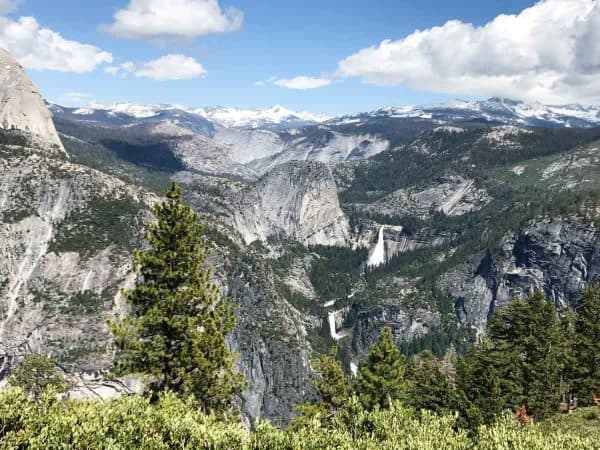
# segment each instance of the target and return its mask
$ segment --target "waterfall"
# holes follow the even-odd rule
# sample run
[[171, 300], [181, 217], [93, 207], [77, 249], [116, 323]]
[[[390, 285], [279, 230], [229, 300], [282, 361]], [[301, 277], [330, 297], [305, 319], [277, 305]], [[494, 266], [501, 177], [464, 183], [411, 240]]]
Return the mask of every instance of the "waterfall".
[[368, 267], [374, 267], [379, 266], [385, 263], [385, 253], [384, 230], [384, 226], [381, 226], [378, 236], [378, 240], [376, 245], [372, 253], [369, 257], [367, 263]]
[[328, 315], [328, 321], [330, 330], [330, 334], [333, 339], [337, 341], [343, 337], [341, 334], [337, 333], [336, 319], [335, 312], [330, 312]]

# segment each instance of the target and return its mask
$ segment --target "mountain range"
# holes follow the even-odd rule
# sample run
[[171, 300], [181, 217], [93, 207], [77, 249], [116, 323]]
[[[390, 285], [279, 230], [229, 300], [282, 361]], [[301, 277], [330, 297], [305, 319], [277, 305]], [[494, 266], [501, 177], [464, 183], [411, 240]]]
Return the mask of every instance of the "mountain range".
[[206, 228], [207, 240], [212, 252], [208, 262], [220, 291], [235, 300], [237, 325], [228, 345], [240, 355], [238, 365], [249, 383], [237, 401], [247, 417], [287, 421], [295, 404], [312, 397], [310, 359], [337, 344], [346, 369], [350, 373], [386, 325], [391, 328], [396, 342], [406, 355], [427, 349], [441, 357], [453, 349], [460, 352], [478, 342], [491, 315], [500, 307], [534, 289], [542, 289], [558, 308], [576, 305], [579, 292], [600, 273], [600, 131], [597, 107], [549, 107], [497, 99], [413, 108], [388, 108], [334, 119], [276, 108], [266, 111], [189, 109], [167, 106], [148, 107], [134, 104], [72, 108], [46, 104], [17, 61], [8, 53], [0, 52], [0, 363], [0, 379], [5, 380], [15, 363], [29, 352], [51, 353], [75, 383], [69, 395], [108, 397], [137, 388], [139, 379], [112, 379], [112, 342], [105, 321], [129, 313], [120, 291], [132, 285], [131, 252], [143, 245], [143, 224], [171, 180], [177, 181]]
[[196, 115], [225, 127], [272, 128], [292, 128], [321, 123], [338, 124], [355, 124], [374, 118], [417, 118], [434, 120], [440, 123], [468, 121], [483, 121], [522, 126], [549, 127], [588, 127], [600, 125], [600, 106], [586, 106], [577, 104], [565, 105], [545, 105], [538, 103], [519, 101], [495, 97], [482, 101], [468, 101], [460, 100], [438, 104], [399, 107], [387, 106], [374, 111], [335, 117], [303, 111], [297, 112], [278, 105], [265, 109], [245, 109], [232, 107], [188, 108], [176, 105], [144, 105], [131, 102], [106, 105], [93, 103], [85, 107], [67, 108], [56, 105], [49, 105], [53, 111], [83, 116], [107, 115], [112, 117], [125, 116], [136, 119], [146, 119], [167, 114], [170, 111], [180, 111]]

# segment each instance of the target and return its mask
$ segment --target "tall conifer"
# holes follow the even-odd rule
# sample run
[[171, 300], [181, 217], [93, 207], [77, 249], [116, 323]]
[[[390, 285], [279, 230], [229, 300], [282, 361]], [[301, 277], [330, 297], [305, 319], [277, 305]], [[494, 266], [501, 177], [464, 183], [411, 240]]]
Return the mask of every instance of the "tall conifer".
[[407, 399], [408, 384], [405, 378], [405, 368], [404, 359], [394, 341], [390, 327], [385, 327], [382, 331], [379, 341], [373, 345], [367, 357], [361, 362], [357, 376], [358, 390], [360, 398], [365, 407], [371, 409], [377, 406], [381, 408], [388, 408], [390, 400]]
[[587, 288], [583, 292], [576, 311], [575, 330], [573, 348], [574, 365], [573, 369], [574, 379], [574, 389], [585, 402], [590, 402], [595, 397], [600, 396], [600, 281], [595, 286]]
[[227, 335], [233, 330], [235, 322], [231, 302], [220, 297], [217, 287], [210, 282], [210, 271], [203, 267], [208, 251], [204, 241], [203, 227], [190, 207], [182, 203], [180, 188], [174, 182], [166, 194], [166, 200], [156, 205], [153, 212], [157, 221], [147, 224], [145, 236], [150, 248], [136, 252], [134, 259], [137, 280], [134, 288], [124, 293], [131, 308], [131, 315], [111, 324], [117, 350], [117, 368], [122, 372], [135, 372], [149, 374], [156, 380], [154, 387], [160, 390], [172, 390], [186, 396], [193, 395], [204, 410], [223, 410], [229, 406], [234, 393], [243, 387], [243, 377], [235, 370], [233, 358], [226, 344]]

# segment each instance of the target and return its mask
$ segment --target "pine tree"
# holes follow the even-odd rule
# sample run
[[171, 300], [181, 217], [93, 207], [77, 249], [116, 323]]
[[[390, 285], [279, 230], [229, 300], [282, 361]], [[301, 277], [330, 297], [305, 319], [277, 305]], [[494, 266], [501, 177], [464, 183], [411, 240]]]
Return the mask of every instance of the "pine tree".
[[408, 384], [404, 376], [405, 368], [403, 358], [393, 339], [390, 327], [384, 327], [379, 340], [372, 347], [367, 357], [361, 362], [357, 377], [359, 397], [366, 408], [371, 409], [376, 407], [387, 408], [392, 400], [407, 399]]
[[134, 262], [137, 278], [135, 287], [124, 294], [131, 308], [131, 315], [111, 324], [117, 350], [117, 369], [121, 372], [135, 372], [147, 374], [156, 380], [153, 387], [158, 390], [172, 390], [184, 396], [193, 395], [204, 410], [222, 410], [229, 407], [233, 394], [243, 388], [243, 377], [235, 370], [233, 358], [226, 345], [227, 335], [234, 329], [234, 319], [231, 302], [220, 297], [217, 287], [210, 282], [210, 271], [203, 268], [208, 251], [204, 240], [203, 227], [189, 206], [182, 204], [182, 191], [174, 182], [163, 201], [152, 210], [157, 221], [147, 224], [145, 236], [150, 248], [135, 252]]
[[456, 392], [450, 385], [441, 363], [431, 352], [426, 351], [418, 355], [413, 356], [409, 361], [406, 372], [406, 376], [409, 382], [409, 394], [411, 406], [417, 410], [422, 410], [424, 409], [438, 413], [444, 413], [457, 410], [457, 399]]
[[541, 290], [532, 293], [524, 300], [515, 300], [497, 313], [489, 324], [488, 331], [491, 347], [486, 355], [480, 355], [476, 363], [485, 365], [489, 371], [493, 370], [501, 379], [500, 392], [493, 397], [503, 399], [507, 406], [512, 405], [513, 410], [520, 407], [524, 401], [530, 413], [539, 418], [545, 417], [556, 410], [560, 402], [561, 390], [561, 378], [564, 362], [565, 336], [554, 304], [546, 300]]
[[343, 406], [352, 394], [352, 385], [341, 364], [336, 358], [337, 350], [334, 346], [328, 355], [322, 355], [313, 362], [313, 367], [316, 373], [311, 379], [311, 383], [319, 395], [320, 400], [319, 404], [328, 411], [334, 411]]
[[584, 402], [591, 402], [594, 397], [600, 395], [600, 281], [593, 286], [584, 290], [576, 310], [575, 329], [573, 348], [574, 365], [573, 369], [574, 381], [573, 379], [574, 389], [581, 397]]
[[514, 409], [521, 405], [523, 388], [521, 384], [522, 372], [521, 355], [513, 349], [497, 349], [491, 341], [486, 338], [464, 358], [458, 359], [456, 367], [459, 401], [461, 414], [473, 430], [483, 423], [491, 423], [507, 409]]
[[574, 369], [577, 365], [574, 353], [574, 345], [576, 332], [575, 327], [576, 314], [574, 310], [570, 308], [566, 308], [562, 313], [560, 319], [560, 325], [563, 336], [563, 340], [559, 358], [561, 367], [560, 380], [560, 393], [562, 401], [570, 405], [573, 395], [573, 383]]
[[323, 426], [332, 425], [337, 413], [349, 405], [349, 401], [354, 393], [353, 384], [344, 371], [342, 366], [336, 358], [337, 348], [333, 347], [328, 354], [322, 355], [312, 361], [312, 365], [315, 372], [309, 379], [318, 396], [317, 400], [312, 402], [300, 404], [295, 408], [300, 414], [295, 417], [291, 424], [291, 429], [301, 429], [308, 424], [312, 423], [316, 419], [320, 421]]

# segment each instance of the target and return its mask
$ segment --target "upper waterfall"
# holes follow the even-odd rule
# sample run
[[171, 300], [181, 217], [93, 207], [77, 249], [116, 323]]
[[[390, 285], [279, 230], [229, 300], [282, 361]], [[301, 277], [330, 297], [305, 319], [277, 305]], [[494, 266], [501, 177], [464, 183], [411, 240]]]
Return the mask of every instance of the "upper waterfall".
[[374, 249], [368, 259], [367, 264], [370, 267], [376, 267], [381, 265], [385, 263], [385, 253], [384, 230], [384, 226], [381, 226], [378, 235], [378, 240]]

